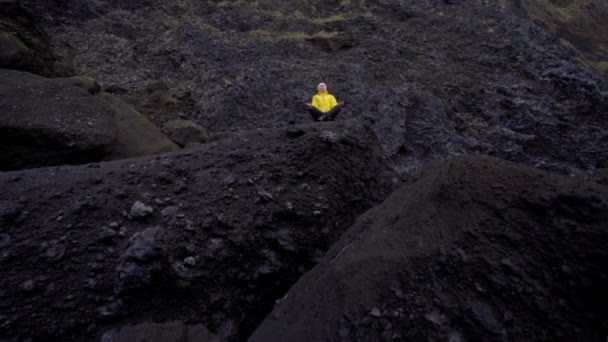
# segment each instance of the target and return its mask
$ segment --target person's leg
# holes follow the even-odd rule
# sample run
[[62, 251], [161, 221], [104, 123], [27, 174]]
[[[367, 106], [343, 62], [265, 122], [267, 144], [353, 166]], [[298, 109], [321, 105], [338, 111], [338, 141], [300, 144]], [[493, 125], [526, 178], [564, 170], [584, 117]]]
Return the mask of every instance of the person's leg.
[[319, 121], [319, 118], [325, 113], [323, 113], [316, 108], [315, 107], [311, 107], [310, 109], [309, 107], [309, 112], [311, 116], [315, 122]]
[[340, 112], [342, 108], [342, 106], [341, 105], [337, 105], [331, 110], [327, 113], [326, 114], [331, 122], [332, 121], [333, 121]]

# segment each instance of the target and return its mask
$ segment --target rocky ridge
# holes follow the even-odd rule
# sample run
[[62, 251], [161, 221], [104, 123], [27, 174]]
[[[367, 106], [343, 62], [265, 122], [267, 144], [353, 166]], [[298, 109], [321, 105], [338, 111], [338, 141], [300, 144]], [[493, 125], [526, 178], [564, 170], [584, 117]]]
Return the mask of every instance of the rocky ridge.
[[286, 295], [248, 341], [377, 341], [400, 340], [499, 341], [523, 340], [586, 341], [603, 340], [608, 326], [608, 317], [604, 309], [608, 299], [604, 291], [608, 281], [607, 267], [608, 257], [603, 246], [608, 240], [608, 188], [583, 180], [558, 177], [491, 158], [461, 157], [429, 170], [417, 181], [396, 191], [383, 203], [360, 217], [313, 270], [307, 273]]
[[0, 194], [0, 336], [21, 339], [76, 341], [102, 334], [106, 330], [131, 322], [136, 323], [140, 317], [156, 320], [195, 320], [226, 340], [243, 340], [271, 308], [278, 293], [284, 292], [303, 273], [313, 266], [354, 220], [357, 214], [379, 202], [394, 188], [396, 179], [378, 147], [373, 133], [359, 124], [347, 122], [283, 130], [251, 132], [206, 145], [193, 151], [165, 154], [161, 156], [78, 166], [67, 166], [0, 173], [3, 190]]

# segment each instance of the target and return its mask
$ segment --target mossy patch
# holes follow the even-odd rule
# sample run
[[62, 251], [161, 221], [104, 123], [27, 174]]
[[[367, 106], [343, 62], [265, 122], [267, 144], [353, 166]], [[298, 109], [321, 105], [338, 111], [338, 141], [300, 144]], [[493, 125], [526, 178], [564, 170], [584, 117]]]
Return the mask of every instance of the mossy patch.
[[582, 15], [583, 17], [588, 7], [600, 2], [599, 0], [575, 0], [562, 2], [549, 0], [535, 0], [530, 2], [530, 6], [534, 14], [543, 14], [555, 20], [565, 23], [578, 20]]
[[[351, 20], [359, 16], [369, 18], [373, 16], [370, 11], [366, 11], [357, 15], [353, 15], [353, 13], [345, 9], [338, 14], [334, 14], [329, 16], [320, 16], [320, 11], [318, 7], [315, 3], [307, 1], [302, 1], [307, 5], [309, 10], [306, 14], [297, 9], [293, 10], [283, 7], [271, 6], [267, 3], [256, 1], [245, 1], [243, 0], [229, 1], [224, 0], [215, 4], [216, 8], [226, 10], [224, 9], [238, 8], [242, 9], [246, 8], [257, 14], [275, 19], [286, 20], [306, 20], [320, 26], [338, 22]], [[340, 9], [353, 6], [352, 1], [340, 1]], [[355, 6], [360, 7], [364, 3], [360, 0], [361, 4]]]
[[12, 34], [6, 33], [0, 33], [0, 68], [13, 69], [25, 69], [25, 63], [30, 60], [31, 51], [21, 39]]
[[14, 51], [17, 53], [26, 53], [30, 50], [25, 43], [20, 39], [14, 35], [9, 33], [0, 33], [0, 43], [4, 51]]
[[601, 61], [596, 64], [596, 69], [601, 72], [604, 73], [608, 73], [608, 61]]
[[305, 41], [317, 39], [326, 39], [335, 37], [339, 34], [336, 32], [320, 31], [314, 34], [308, 34], [304, 32], [287, 32], [278, 34], [274, 32], [263, 30], [255, 30], [250, 33], [258, 38], [269, 40], [280, 40], [301, 41]]
[[321, 25], [338, 21], [342, 21], [346, 19], [343, 15], [332, 15], [332, 16], [324, 18], [317, 18], [313, 20], [314, 23], [320, 25]]
[[580, 55], [581, 59], [587, 62], [582, 64], [600, 71], [606, 66], [601, 62], [606, 60], [607, 51], [604, 47], [608, 42], [608, 37], [605, 33], [608, 29], [608, 23], [605, 19], [608, 14], [608, 3], [601, 0], [527, 0], [529, 16], [536, 22], [553, 32], [560, 37], [560, 43]]

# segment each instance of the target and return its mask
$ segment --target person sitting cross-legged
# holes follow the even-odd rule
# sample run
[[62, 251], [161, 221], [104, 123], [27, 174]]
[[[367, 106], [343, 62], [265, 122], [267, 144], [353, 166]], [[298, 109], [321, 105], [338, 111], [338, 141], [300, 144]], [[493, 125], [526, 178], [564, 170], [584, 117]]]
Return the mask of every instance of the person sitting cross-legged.
[[312, 103], [306, 103], [306, 105], [309, 109], [309, 112], [315, 122], [322, 121], [333, 121], [339, 113], [345, 104], [343, 101], [339, 103], [335, 100], [337, 99], [327, 91], [327, 87], [325, 83], [320, 83], [317, 87], [318, 93], [312, 97]]

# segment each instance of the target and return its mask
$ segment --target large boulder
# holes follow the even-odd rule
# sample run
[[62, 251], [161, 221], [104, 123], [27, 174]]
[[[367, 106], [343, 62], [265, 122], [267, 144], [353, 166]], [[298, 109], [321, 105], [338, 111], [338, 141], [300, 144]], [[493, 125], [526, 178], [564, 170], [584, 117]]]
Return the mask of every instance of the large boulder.
[[98, 161], [130, 158], [178, 150], [179, 146], [174, 143], [153, 123], [145, 116], [132, 108], [120, 99], [102, 91], [99, 83], [92, 78], [84, 76], [50, 79], [19, 71], [1, 70], [0, 75], [0, 115], [0, 153], [0, 170], [11, 170], [63, 164], [79, 164]]
[[114, 112], [111, 107], [99, 99], [91, 96], [87, 91], [66, 82], [49, 79], [24, 72], [8, 70], [0, 70], [0, 170], [8, 170], [62, 164], [77, 164], [100, 160], [106, 155], [109, 148], [114, 142], [117, 134], [114, 119]]
[[179, 150], [179, 146], [174, 143], [165, 135], [161, 132], [160, 128], [153, 123], [144, 115], [134, 109], [117, 97], [106, 92], [101, 92], [95, 96], [111, 106], [115, 112], [115, 118], [118, 131], [117, 139], [110, 152], [105, 158], [105, 160], [112, 160], [130, 158]]
[[184, 120], [181, 119], [177, 120], [172, 120], [168, 122], [163, 126], [163, 130], [169, 137], [173, 141], [182, 147], [188, 144], [199, 143], [204, 143], [208, 138], [208, 133], [203, 127], [189, 120]]
[[185, 322], [189, 325], [201, 324], [225, 340], [243, 340], [271, 310], [274, 303], [302, 274], [313, 266], [360, 214], [383, 199], [394, 187], [395, 179], [373, 132], [357, 123], [344, 122], [295, 127], [288, 130], [267, 130], [238, 134], [223, 140], [203, 145], [197, 151], [181, 151], [155, 156], [78, 166], [67, 166], [0, 173], [0, 338], [44, 340], [92, 340], [113, 327], [136, 325], [143, 322]]
[[491, 158], [463, 157], [437, 167], [415, 182], [396, 191], [382, 204], [363, 215], [313, 270], [305, 275], [285, 296], [248, 341], [263, 341], [317, 342], [348, 341], [597, 341], [605, 339], [608, 323], [606, 287], [608, 282], [608, 187], [574, 178], [562, 178]]

